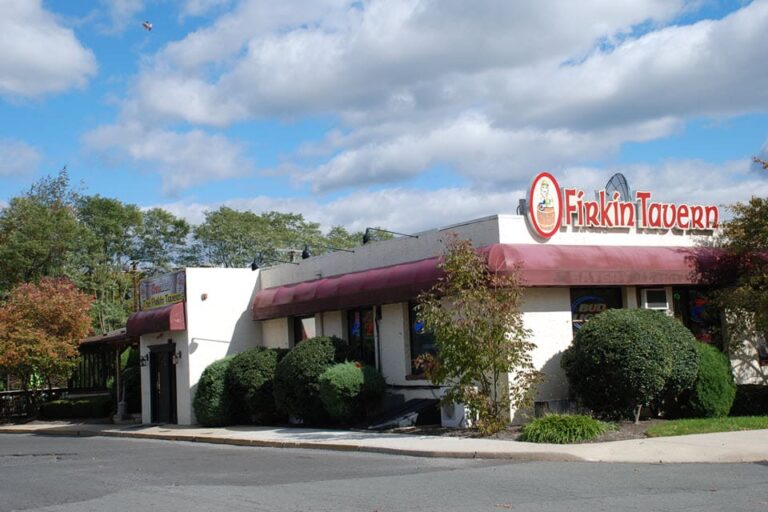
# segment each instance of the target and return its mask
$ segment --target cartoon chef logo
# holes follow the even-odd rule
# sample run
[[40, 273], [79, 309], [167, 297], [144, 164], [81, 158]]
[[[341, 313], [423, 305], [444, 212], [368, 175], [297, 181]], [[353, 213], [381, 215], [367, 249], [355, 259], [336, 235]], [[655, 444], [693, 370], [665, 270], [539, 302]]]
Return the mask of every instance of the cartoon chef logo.
[[551, 237], [559, 230], [562, 220], [562, 201], [560, 189], [554, 177], [548, 173], [541, 173], [533, 180], [528, 197], [528, 219], [535, 232], [542, 238], [547, 239]]

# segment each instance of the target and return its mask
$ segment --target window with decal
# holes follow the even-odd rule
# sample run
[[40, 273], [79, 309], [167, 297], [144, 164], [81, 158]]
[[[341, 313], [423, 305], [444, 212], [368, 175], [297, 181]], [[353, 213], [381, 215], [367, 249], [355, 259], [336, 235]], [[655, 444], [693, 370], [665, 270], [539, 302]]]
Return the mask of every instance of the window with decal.
[[694, 335], [699, 341], [720, 346], [722, 344], [721, 311], [709, 300], [709, 295], [705, 289], [689, 287], [676, 287], [672, 289], [673, 295], [674, 314]]
[[615, 287], [606, 287], [602, 288], [571, 288], [570, 292], [571, 298], [571, 309], [573, 330], [575, 334], [590, 318], [608, 309], [618, 309], [623, 307], [621, 288]]
[[348, 311], [348, 337], [350, 349], [349, 358], [370, 365], [375, 365], [375, 320], [373, 308], [362, 308]]
[[409, 325], [411, 373], [415, 375], [423, 373], [423, 370], [414, 366], [414, 360], [419, 356], [425, 354], [430, 354], [434, 355], [437, 353], [434, 335], [426, 330], [424, 323], [418, 320], [415, 310], [415, 304], [409, 304]]

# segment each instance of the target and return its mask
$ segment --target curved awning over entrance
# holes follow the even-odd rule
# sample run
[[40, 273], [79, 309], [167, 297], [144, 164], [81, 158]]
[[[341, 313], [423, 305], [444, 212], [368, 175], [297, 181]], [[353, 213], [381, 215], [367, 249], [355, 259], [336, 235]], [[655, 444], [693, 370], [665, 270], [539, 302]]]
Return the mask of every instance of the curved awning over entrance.
[[184, 303], [177, 303], [157, 308], [133, 313], [129, 318], [126, 325], [127, 334], [130, 336], [140, 336], [145, 334], [169, 331], [182, 331], [186, 329], [185, 312]]
[[[680, 247], [648, 247], [516, 244], [494, 244], [480, 249], [487, 255], [489, 268], [502, 273], [512, 272], [519, 265], [523, 285], [531, 287], [542, 286], [605, 286], [638, 285], [642, 286], [699, 284], [702, 280], [699, 266], [708, 266], [716, 258], [712, 250]], [[324, 311], [339, 310], [368, 305], [408, 301], [433, 285], [441, 274], [437, 266], [439, 261], [437, 257], [411, 262], [265, 289], [256, 293], [253, 305], [253, 319], [257, 320], [311, 314]]]

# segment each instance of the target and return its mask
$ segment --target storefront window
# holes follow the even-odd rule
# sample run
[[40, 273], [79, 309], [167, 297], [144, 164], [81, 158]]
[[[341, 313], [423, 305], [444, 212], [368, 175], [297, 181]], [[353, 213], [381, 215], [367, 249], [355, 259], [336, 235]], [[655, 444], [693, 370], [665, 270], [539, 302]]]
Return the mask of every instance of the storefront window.
[[315, 318], [313, 314], [309, 316], [299, 317], [294, 317], [293, 322], [293, 329], [294, 345], [295, 345], [305, 340], [316, 336]]
[[415, 311], [415, 303], [409, 306], [410, 343], [411, 369], [412, 374], [419, 374], [424, 371], [414, 366], [414, 360], [419, 356], [423, 354], [436, 354], [435, 338], [432, 333], [427, 332], [423, 322], [418, 321]]
[[362, 308], [360, 309], [352, 310], [348, 312], [348, 337], [350, 348], [350, 359], [360, 361], [365, 364], [375, 365], [375, 321], [373, 308]]
[[590, 318], [608, 309], [618, 309], [623, 307], [621, 288], [571, 288], [571, 302], [572, 322], [574, 333], [578, 331]]
[[694, 335], [698, 341], [720, 345], [721, 341], [720, 331], [721, 333], [720, 312], [710, 301], [705, 290], [701, 289], [680, 287], [681, 288], [673, 288], [674, 314]]

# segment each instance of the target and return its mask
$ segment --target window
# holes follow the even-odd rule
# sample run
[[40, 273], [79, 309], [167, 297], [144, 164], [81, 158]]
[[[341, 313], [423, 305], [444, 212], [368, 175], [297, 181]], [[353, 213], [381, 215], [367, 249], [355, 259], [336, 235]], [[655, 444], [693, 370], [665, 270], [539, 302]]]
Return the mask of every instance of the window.
[[571, 296], [571, 303], [572, 321], [574, 333], [578, 331], [583, 325], [587, 321], [592, 317], [608, 309], [615, 309], [622, 308], [623, 303], [622, 300], [621, 288], [573, 288], [570, 290]]
[[666, 292], [664, 288], [641, 289], [641, 304], [643, 308], [664, 311], [669, 309]]
[[373, 308], [363, 308], [349, 311], [348, 312], [348, 337], [350, 349], [349, 358], [372, 366], [376, 364], [375, 347], [375, 321]]
[[293, 322], [293, 336], [294, 346], [302, 341], [316, 336], [316, 328], [314, 315], [308, 315], [310, 316], [294, 317]]
[[433, 334], [426, 331], [423, 322], [419, 322], [416, 316], [415, 309], [415, 304], [409, 304], [409, 321], [411, 370], [412, 374], [419, 374], [424, 371], [414, 366], [414, 360], [419, 356], [426, 353], [432, 354], [436, 354], [435, 338]]

